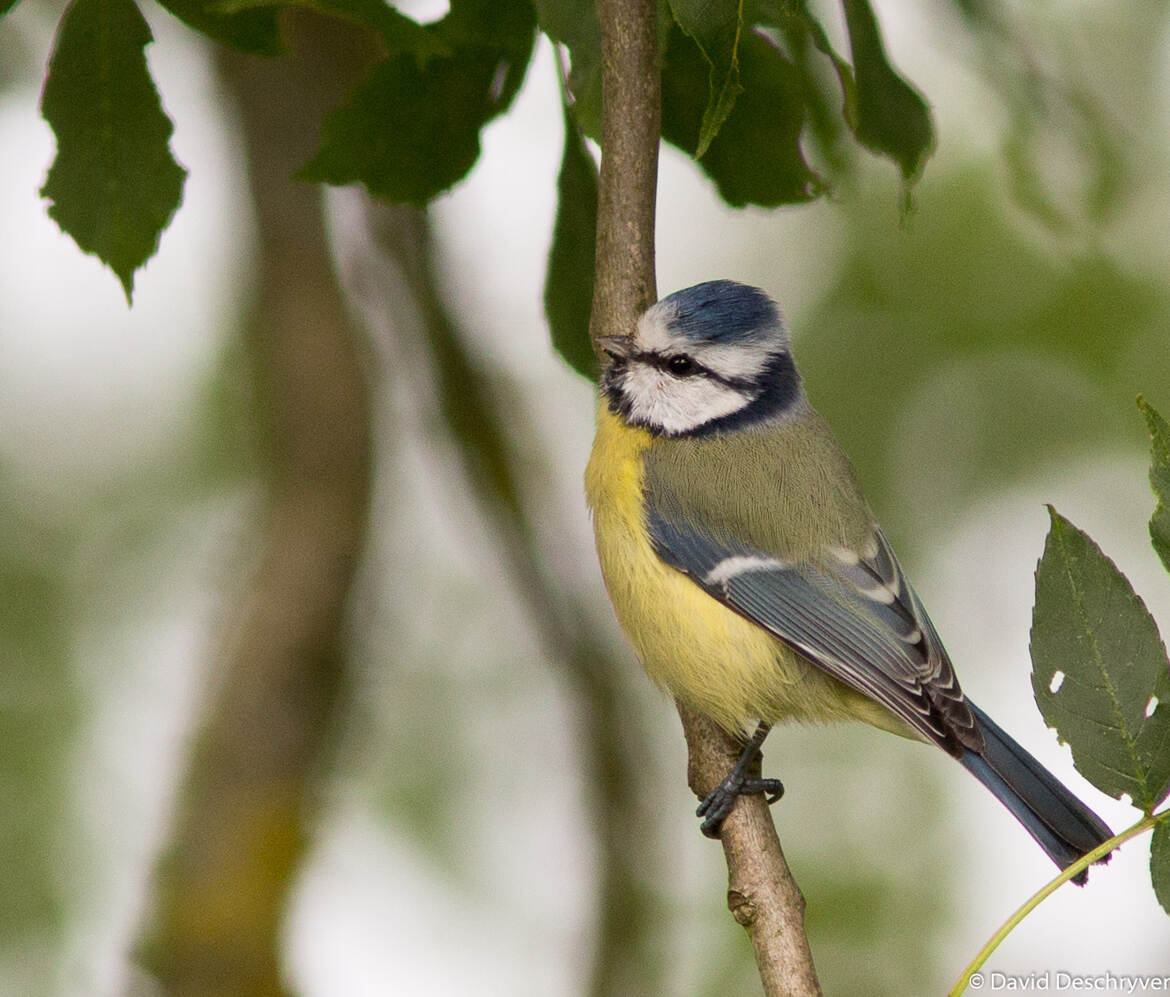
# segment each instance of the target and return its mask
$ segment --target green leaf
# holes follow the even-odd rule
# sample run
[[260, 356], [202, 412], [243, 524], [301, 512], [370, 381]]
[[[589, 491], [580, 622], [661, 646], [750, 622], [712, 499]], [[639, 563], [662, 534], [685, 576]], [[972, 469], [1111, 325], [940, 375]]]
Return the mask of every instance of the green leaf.
[[1, 17], [14, 7], [19, 0], [0, 0], [0, 17]]
[[1150, 872], [1152, 884], [1157, 898], [1163, 909], [1170, 915], [1170, 820], [1163, 820], [1155, 826], [1151, 840]]
[[1166, 568], [1170, 572], [1170, 427], [1155, 409], [1139, 397], [1138, 404], [1147, 422], [1151, 439], [1151, 465], [1149, 476], [1151, 487], [1157, 499], [1156, 509], [1148, 525], [1152, 544]]
[[598, 170], [581, 136], [572, 113], [566, 105], [564, 109], [564, 152], [558, 182], [558, 208], [549, 256], [544, 294], [544, 304], [553, 346], [574, 370], [593, 381], [598, 380], [597, 359], [592, 347], [589, 332], [590, 314], [593, 291], [598, 195]]
[[1116, 798], [1126, 793], [1148, 815], [1170, 788], [1170, 663], [1152, 617], [1125, 577], [1088, 536], [1049, 507], [1051, 527], [1036, 575], [1036, 596], [1031, 633], [1032, 683], [1036, 701], [1048, 725], [1071, 747], [1077, 770], [1102, 791]]
[[375, 195], [393, 202], [424, 203], [462, 179], [479, 157], [481, 127], [508, 107], [523, 78], [533, 44], [535, 23], [532, 7], [526, 0], [454, 0], [449, 14], [431, 29], [452, 54], [421, 60], [412, 52], [398, 53], [381, 62], [348, 102], [325, 119], [321, 149], [297, 174], [301, 179], [337, 184], [361, 182]]
[[[799, 74], [807, 115], [805, 139], [814, 141], [817, 151], [831, 171], [844, 173], [847, 167], [840, 141], [841, 132], [855, 121], [855, 86], [852, 67], [834, 49], [822, 25], [810, 12], [806, 0], [752, 0], [745, 9], [746, 22], [771, 28]], [[818, 52], [827, 59], [841, 87], [838, 93], [832, 92], [817, 56]]]
[[[770, 207], [813, 200], [825, 187], [805, 161], [799, 141], [806, 117], [798, 71], [771, 42], [754, 33], [746, 33], [739, 45], [740, 74], [745, 89], [698, 164], [712, 178], [724, 200], [735, 206], [754, 204]], [[692, 155], [700, 144], [708, 96], [706, 59], [693, 41], [677, 28], [673, 28], [663, 64], [663, 137]]]
[[568, 87], [573, 99], [573, 110], [578, 126], [591, 138], [599, 141], [601, 125], [601, 60], [600, 29], [595, 3], [582, 4], [579, 0], [534, 0], [538, 26], [554, 42], [565, 46], [569, 50], [570, 64]]
[[899, 164], [904, 182], [913, 184], [934, 147], [934, 131], [929, 107], [919, 92], [900, 76], [887, 60], [877, 20], [867, 0], [843, 0], [855, 75], [856, 91], [855, 117], [851, 118], [846, 102], [846, 118], [860, 143], [875, 152], [889, 157]]
[[142, 50], [153, 40], [148, 25], [131, 0], [74, 0], [62, 19], [42, 99], [42, 113], [57, 136], [57, 155], [40, 194], [50, 201], [49, 214], [84, 252], [94, 253], [117, 274], [130, 301], [135, 271], [157, 250], [159, 239], [181, 201], [185, 170], [174, 161], [168, 144], [173, 128], [162, 108]]
[[211, 10], [223, 14], [264, 13], [273, 18], [280, 9], [290, 7], [306, 9], [372, 29], [380, 34], [390, 53], [412, 52], [423, 58], [435, 55], [450, 55], [450, 48], [426, 27], [396, 10], [383, 0], [215, 0], [203, 5]]
[[838, 79], [842, 92], [842, 117], [851, 130], [855, 130], [857, 125], [856, 84], [852, 67], [834, 49], [821, 23], [810, 13], [804, 0], [788, 0], [782, 6], [792, 8], [791, 16], [798, 22], [807, 33], [816, 49], [828, 58]]
[[702, 157], [730, 114], [743, 88], [740, 84], [738, 49], [743, 29], [743, 0], [669, 0], [675, 21], [696, 44], [709, 66], [707, 103], [704, 109], [694, 156]]
[[159, 0], [160, 4], [173, 15], [191, 27], [212, 39], [249, 54], [272, 56], [281, 54], [283, 48], [277, 23], [277, 12], [275, 8], [257, 9], [220, 9], [218, 5], [201, 0]]

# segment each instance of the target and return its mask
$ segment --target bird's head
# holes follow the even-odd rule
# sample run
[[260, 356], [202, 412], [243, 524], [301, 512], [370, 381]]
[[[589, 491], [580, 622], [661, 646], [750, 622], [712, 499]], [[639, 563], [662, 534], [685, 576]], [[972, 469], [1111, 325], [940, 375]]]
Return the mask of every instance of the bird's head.
[[777, 305], [761, 290], [727, 280], [716, 280], [680, 290], [660, 300], [642, 315], [632, 335], [603, 337], [600, 343], [604, 356], [601, 385], [609, 407], [629, 424], [647, 428], [653, 433], [675, 437], [743, 429], [779, 417], [803, 400], [801, 383], [792, 359], [788, 332]]

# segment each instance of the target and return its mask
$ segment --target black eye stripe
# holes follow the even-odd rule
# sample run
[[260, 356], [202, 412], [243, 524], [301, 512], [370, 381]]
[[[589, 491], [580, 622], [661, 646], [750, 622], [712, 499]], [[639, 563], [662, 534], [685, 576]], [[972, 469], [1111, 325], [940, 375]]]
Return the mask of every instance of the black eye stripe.
[[750, 392], [757, 389], [758, 385], [755, 379], [746, 377], [730, 377], [722, 375], [701, 363], [688, 354], [662, 354], [650, 351], [642, 351], [632, 355], [629, 359], [674, 374], [670, 369], [671, 361], [684, 356], [691, 361], [692, 369], [684, 376], [688, 378], [705, 377], [733, 390], [741, 392]]
[[[634, 355], [633, 359], [669, 373], [687, 377], [702, 376], [710, 377], [716, 380], [723, 381], [721, 377], [709, 368], [705, 366], [688, 354], [679, 353], [665, 354], [654, 352], [641, 352]], [[689, 367], [685, 372], [672, 370], [672, 365], [681, 360], [689, 361]]]
[[[657, 370], [665, 359], [649, 351], [632, 352], [604, 368], [601, 385], [608, 409], [632, 425], [644, 427], [654, 435], [672, 438], [690, 437], [701, 438], [761, 424], [790, 408], [802, 398], [801, 383], [789, 353], [783, 350], [772, 354], [759, 374], [751, 376], [722, 376], [706, 367], [702, 376], [743, 395], [743, 404], [727, 415], [685, 427], [669, 429], [656, 419], [654, 413], [645, 410], [647, 391], [654, 392], [650, 385], [640, 385], [629, 380], [630, 367], [638, 365]], [[682, 389], [683, 379], [674, 382]]]

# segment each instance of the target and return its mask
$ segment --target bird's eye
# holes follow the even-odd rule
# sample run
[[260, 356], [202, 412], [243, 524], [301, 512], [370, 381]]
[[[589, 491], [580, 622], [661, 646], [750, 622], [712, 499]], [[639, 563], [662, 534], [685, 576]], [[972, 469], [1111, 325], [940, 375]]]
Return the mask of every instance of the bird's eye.
[[678, 354], [670, 357], [667, 361], [666, 366], [668, 371], [673, 375], [679, 377], [686, 377], [695, 374], [698, 368], [693, 360], [688, 355]]

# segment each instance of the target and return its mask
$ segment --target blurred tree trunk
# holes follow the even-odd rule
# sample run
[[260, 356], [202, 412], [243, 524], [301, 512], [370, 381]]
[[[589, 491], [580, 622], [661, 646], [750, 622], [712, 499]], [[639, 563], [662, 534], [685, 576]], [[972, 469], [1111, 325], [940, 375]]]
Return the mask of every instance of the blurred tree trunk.
[[144, 927], [140, 958], [170, 994], [282, 994], [278, 937], [293, 877], [304, 856], [314, 817], [312, 794], [343, 680], [345, 607], [365, 537], [370, 478], [369, 402], [361, 364], [361, 341], [346, 312], [327, 248], [319, 188], [291, 180], [293, 171], [313, 152], [316, 124], [375, 52], [366, 36], [341, 23], [301, 14], [283, 21], [294, 55], [272, 62], [221, 52], [219, 73], [241, 116], [259, 235], [257, 308], [245, 330], [245, 344], [261, 430], [267, 503], [262, 554], [251, 592], [231, 626], [231, 643], [191, 760], [168, 853], [160, 867], [151, 923]]
[[[577, 719], [591, 826], [598, 856], [596, 941], [588, 974], [587, 992], [595, 997], [652, 994], [663, 989], [667, 975], [663, 954], [667, 929], [655, 888], [663, 850], [661, 818], [655, 803], [639, 791], [653, 754], [628, 685], [629, 662], [602, 638], [605, 627], [582, 610], [580, 596], [548, 565], [522, 484], [524, 456], [538, 451], [540, 444], [525, 437], [525, 420], [508, 423], [505, 405], [516, 403], [493, 395], [489, 370], [478, 358], [470, 330], [461, 328], [449, 308], [436, 269], [437, 248], [427, 212], [411, 206], [382, 204], [368, 201], [367, 218], [377, 246], [398, 270], [416, 310], [435, 378], [416, 405], [435, 405], [459, 457], [468, 488], [498, 544], [510, 588], [519, 596], [551, 665], [565, 676]], [[379, 301], [376, 307], [389, 314], [391, 301]]]

